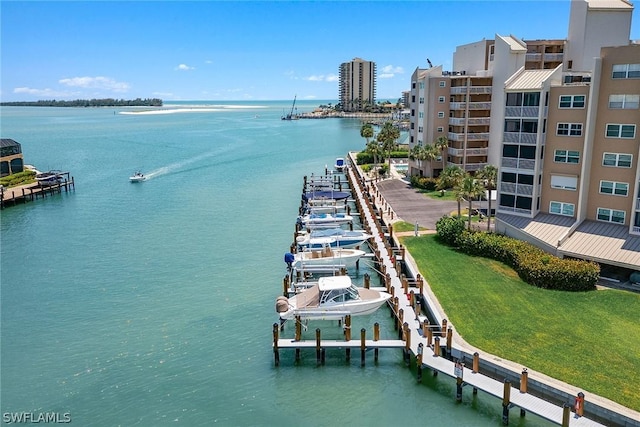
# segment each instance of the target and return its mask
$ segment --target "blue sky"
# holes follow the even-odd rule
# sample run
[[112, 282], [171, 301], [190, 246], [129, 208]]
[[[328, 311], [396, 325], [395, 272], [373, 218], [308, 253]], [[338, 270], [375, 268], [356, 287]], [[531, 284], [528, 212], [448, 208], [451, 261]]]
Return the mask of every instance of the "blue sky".
[[[267, 100], [305, 99], [337, 100], [339, 64], [357, 57], [376, 62], [378, 73], [377, 98], [395, 100], [409, 87], [411, 74], [418, 67], [427, 67], [426, 58], [449, 71], [456, 46], [500, 35], [513, 35], [525, 39], [567, 38], [570, 0], [510, 1], [353, 1], [140, 1], [40, 2], [3, 0], [1, 7], [1, 101], [20, 101], [48, 99], [122, 98], [126, 99], [156, 97], [165, 100]], [[638, 5], [633, 14], [631, 39], [640, 39]]]

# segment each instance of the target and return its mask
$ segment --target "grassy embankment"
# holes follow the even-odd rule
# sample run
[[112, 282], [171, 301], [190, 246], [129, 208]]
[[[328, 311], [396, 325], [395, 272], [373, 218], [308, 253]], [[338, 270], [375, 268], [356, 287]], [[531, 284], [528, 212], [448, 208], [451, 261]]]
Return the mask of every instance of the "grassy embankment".
[[497, 261], [463, 254], [438, 243], [434, 235], [430, 236], [400, 238], [409, 251], [456, 329], [467, 342], [483, 350], [583, 389], [586, 395], [590, 392], [640, 411], [640, 394], [637, 389], [640, 382], [640, 324], [638, 320], [640, 294], [613, 290], [582, 292], [565, 292], [540, 289], [523, 282], [511, 268]]

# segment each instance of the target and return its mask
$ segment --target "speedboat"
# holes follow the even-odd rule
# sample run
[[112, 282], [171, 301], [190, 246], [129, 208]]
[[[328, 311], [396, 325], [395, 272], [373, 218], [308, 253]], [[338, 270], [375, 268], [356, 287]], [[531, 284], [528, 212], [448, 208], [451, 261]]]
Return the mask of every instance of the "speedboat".
[[52, 170], [48, 172], [37, 173], [35, 177], [37, 184], [42, 187], [46, 187], [55, 185], [60, 184], [64, 182], [63, 173], [65, 172]]
[[324, 190], [314, 190], [312, 191], [307, 191], [303, 193], [302, 198], [305, 202], [310, 200], [319, 199], [326, 199], [341, 200], [348, 199], [352, 193], [346, 191]]
[[282, 320], [288, 320], [299, 316], [305, 319], [340, 319], [348, 315], [354, 316], [367, 315], [373, 313], [392, 297], [390, 293], [354, 286], [349, 276], [342, 276], [328, 276], [319, 278], [318, 283], [307, 289], [289, 298], [280, 295], [276, 301], [276, 311]]
[[142, 181], [146, 180], [146, 178], [141, 172], [137, 171], [129, 178], [132, 183], [142, 182]]
[[298, 216], [297, 221], [303, 228], [315, 229], [320, 228], [333, 228], [338, 227], [341, 225], [350, 223], [353, 221], [353, 217], [344, 213], [337, 213], [333, 214], [325, 213], [319, 213], [317, 214], [310, 214]]
[[334, 166], [335, 168], [338, 172], [342, 172], [345, 170], [346, 166], [346, 164], [344, 158], [338, 157], [340, 158], [336, 158], [336, 161]]
[[346, 267], [354, 265], [361, 257], [365, 255], [364, 251], [357, 249], [353, 249], [339, 248], [333, 249], [329, 246], [326, 246], [320, 250], [312, 250], [295, 253], [292, 258], [286, 256], [290, 253], [285, 254], [285, 260], [291, 267], [298, 268], [306, 266], [315, 266], [319, 265], [328, 266], [342, 266]]
[[334, 247], [349, 248], [358, 247], [374, 236], [362, 230], [345, 230], [341, 228], [328, 228], [330, 229], [314, 230], [310, 233], [302, 232], [296, 239], [296, 243], [300, 249], [320, 249], [326, 246]]

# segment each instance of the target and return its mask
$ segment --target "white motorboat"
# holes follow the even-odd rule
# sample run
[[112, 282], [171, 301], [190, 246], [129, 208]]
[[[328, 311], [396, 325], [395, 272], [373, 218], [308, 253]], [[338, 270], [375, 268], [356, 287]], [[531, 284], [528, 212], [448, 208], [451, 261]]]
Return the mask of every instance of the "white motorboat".
[[353, 286], [350, 276], [329, 276], [319, 278], [317, 284], [289, 298], [280, 295], [276, 301], [276, 310], [282, 320], [288, 320], [299, 316], [305, 319], [340, 319], [347, 315], [356, 316], [372, 314], [387, 301], [392, 297], [389, 293]]
[[144, 181], [147, 178], [141, 172], [137, 171], [129, 178], [130, 182], [135, 183]]
[[300, 252], [293, 254], [293, 261], [286, 261], [292, 258], [285, 255], [285, 260], [290, 267], [299, 268], [303, 268], [306, 266], [315, 266], [319, 265], [328, 266], [342, 266], [346, 267], [354, 265], [361, 257], [365, 255], [364, 251], [356, 249], [337, 248], [332, 250], [330, 246], [326, 246], [320, 250], [312, 250]]
[[333, 214], [327, 213], [318, 213], [316, 214], [310, 214], [298, 216], [297, 221], [303, 228], [315, 229], [320, 228], [333, 228], [353, 222], [353, 217], [344, 213], [337, 213]]
[[296, 243], [300, 249], [320, 249], [326, 246], [345, 248], [352, 248], [360, 246], [374, 236], [362, 230], [345, 230], [341, 228], [327, 228], [329, 229], [315, 230], [310, 233], [302, 232], [296, 239]]
[[60, 184], [64, 182], [64, 172], [60, 171], [53, 170], [47, 172], [37, 173], [35, 177], [37, 184], [42, 187], [46, 187], [55, 185]]
[[334, 167], [338, 172], [343, 172], [346, 168], [346, 166], [345, 159], [340, 157], [336, 159]]

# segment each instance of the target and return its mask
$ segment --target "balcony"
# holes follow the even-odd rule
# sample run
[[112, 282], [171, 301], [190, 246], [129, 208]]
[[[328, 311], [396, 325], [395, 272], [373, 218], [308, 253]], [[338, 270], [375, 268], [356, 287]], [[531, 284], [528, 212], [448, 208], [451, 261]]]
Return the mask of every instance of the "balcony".
[[527, 53], [526, 56], [526, 61], [529, 62], [537, 62], [541, 61], [542, 57], [542, 54], [540, 53]]
[[513, 158], [503, 157], [501, 161], [501, 166], [504, 167], [517, 169], [530, 170], [534, 170], [535, 166], [535, 160], [531, 159], [525, 159]]
[[489, 133], [454, 133], [450, 132], [447, 136], [449, 140], [454, 141], [464, 141], [466, 136], [466, 140], [489, 140]]
[[531, 117], [537, 118], [539, 114], [539, 106], [505, 106], [505, 117], [522, 117], [533, 118]]
[[538, 133], [531, 133], [509, 132], [503, 132], [503, 141], [509, 143], [517, 143], [529, 145], [535, 145]]
[[447, 166], [456, 166], [461, 168], [465, 170], [466, 171], [477, 171], [482, 169], [489, 163], [468, 163], [464, 165], [459, 163], [447, 162]]
[[490, 125], [491, 117], [464, 118], [454, 117], [449, 117], [449, 125], [456, 126], [464, 126], [465, 124], [471, 126], [486, 126]]
[[547, 62], [562, 62], [563, 60], [563, 53], [545, 53], [544, 56], [544, 61]]
[[453, 94], [492, 94], [492, 86], [456, 86], [450, 88], [450, 93]]
[[451, 110], [466, 110], [467, 108], [470, 110], [491, 110], [491, 102], [453, 102], [449, 104]]
[[488, 155], [488, 148], [475, 148], [459, 149], [448, 147], [447, 153], [451, 155], [458, 157], [462, 157], [466, 154], [468, 156], [484, 156]]

